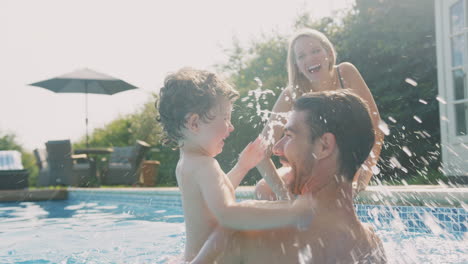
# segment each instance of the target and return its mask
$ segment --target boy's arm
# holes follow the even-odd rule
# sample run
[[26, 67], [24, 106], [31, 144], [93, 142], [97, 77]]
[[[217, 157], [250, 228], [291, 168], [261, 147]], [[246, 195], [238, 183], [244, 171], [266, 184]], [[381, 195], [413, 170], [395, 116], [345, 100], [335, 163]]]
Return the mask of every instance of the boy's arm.
[[227, 176], [231, 182], [232, 185], [235, 190], [239, 185], [243, 179], [250, 169], [244, 168], [238, 164], [237, 164], [228, 172]]
[[236, 189], [249, 170], [256, 166], [264, 157], [265, 151], [265, 145], [261, 137], [259, 137], [254, 141], [249, 143], [241, 153], [239, 156], [238, 162], [236, 164], [227, 175], [231, 182], [232, 186]]
[[[222, 226], [239, 230], [249, 230], [268, 229], [296, 225], [307, 225], [312, 216], [312, 210], [309, 201], [303, 199], [292, 202], [284, 202], [280, 204], [276, 202], [248, 203], [240, 204], [235, 202], [234, 190], [230, 182], [222, 171], [217, 163], [214, 159], [204, 167], [204, 175], [199, 174], [197, 178], [202, 194], [207, 205], [210, 210]], [[275, 207], [266, 206], [269, 203]]]

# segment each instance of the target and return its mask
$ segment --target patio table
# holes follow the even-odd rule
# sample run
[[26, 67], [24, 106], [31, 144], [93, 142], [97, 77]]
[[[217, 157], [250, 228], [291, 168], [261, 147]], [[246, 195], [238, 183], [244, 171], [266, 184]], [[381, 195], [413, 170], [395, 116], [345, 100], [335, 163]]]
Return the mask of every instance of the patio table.
[[100, 160], [98, 157], [100, 155], [106, 155], [110, 154], [114, 151], [113, 148], [86, 148], [82, 149], [77, 149], [73, 152], [76, 154], [84, 154], [88, 155], [90, 161], [93, 165], [96, 173], [96, 177], [99, 183], [101, 182], [102, 170], [103, 169], [101, 165]]
[[86, 148], [84, 149], [77, 149], [74, 151], [76, 155], [77, 154], [83, 154], [94, 155], [98, 155], [109, 154], [113, 152], [113, 148]]

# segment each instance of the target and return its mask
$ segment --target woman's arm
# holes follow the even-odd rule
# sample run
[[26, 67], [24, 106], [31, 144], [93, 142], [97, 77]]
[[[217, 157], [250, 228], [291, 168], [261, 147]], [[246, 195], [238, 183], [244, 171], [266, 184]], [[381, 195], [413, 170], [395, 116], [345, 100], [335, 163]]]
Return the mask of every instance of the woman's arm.
[[257, 168], [262, 176], [275, 193], [278, 199], [290, 199], [290, 191], [286, 188], [284, 183], [277, 173], [275, 166], [271, 158], [272, 152], [272, 148], [274, 145], [280, 138], [284, 130], [285, 116], [292, 108], [292, 103], [293, 99], [291, 95], [290, 88], [285, 88], [277, 100], [272, 110], [272, 113], [268, 122], [262, 132], [262, 136], [266, 139], [268, 146], [266, 150], [265, 157], [257, 166]]
[[369, 169], [367, 170], [359, 169], [354, 178], [353, 182], [356, 182], [357, 186], [356, 193], [365, 189], [373, 175], [371, 168], [377, 164], [383, 144], [384, 139], [384, 135], [379, 128], [380, 116], [377, 106], [371, 93], [367, 85], [356, 67], [350, 63], [341, 63], [339, 66], [346, 84], [351, 90], [362, 98], [368, 105], [374, 130], [375, 130], [375, 142], [370, 155], [364, 163]]

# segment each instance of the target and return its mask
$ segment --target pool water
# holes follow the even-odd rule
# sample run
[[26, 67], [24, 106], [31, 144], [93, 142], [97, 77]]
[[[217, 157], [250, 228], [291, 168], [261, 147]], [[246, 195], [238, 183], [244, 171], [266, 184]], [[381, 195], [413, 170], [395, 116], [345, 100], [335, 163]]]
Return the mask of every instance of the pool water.
[[[166, 263], [170, 259], [183, 254], [185, 234], [180, 198], [176, 195], [156, 195], [152, 192], [135, 194], [91, 191], [71, 191], [67, 201], [8, 203], [0, 204], [0, 263]], [[393, 207], [366, 205], [357, 205], [357, 212], [362, 221], [372, 223], [383, 241], [390, 263], [468, 263], [468, 237], [466, 227], [467, 212], [462, 208]]]

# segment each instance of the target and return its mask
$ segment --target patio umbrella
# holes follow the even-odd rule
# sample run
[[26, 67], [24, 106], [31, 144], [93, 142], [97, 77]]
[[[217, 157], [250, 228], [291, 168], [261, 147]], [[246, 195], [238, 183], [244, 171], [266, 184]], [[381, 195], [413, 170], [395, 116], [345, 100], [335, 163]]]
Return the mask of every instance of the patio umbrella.
[[105, 74], [94, 71], [87, 68], [83, 68], [54, 78], [30, 84], [30, 85], [44, 88], [57, 93], [85, 93], [86, 129], [86, 144], [88, 148], [88, 93], [97, 94], [105, 94], [110, 95], [124, 91], [138, 88], [124, 81]]

